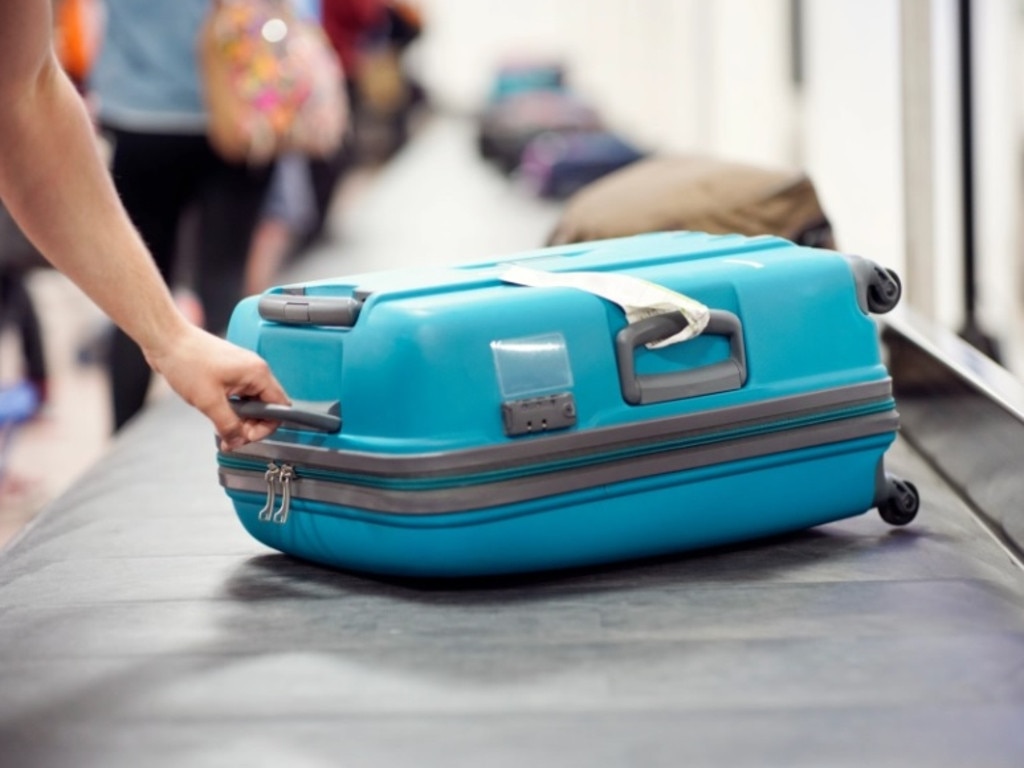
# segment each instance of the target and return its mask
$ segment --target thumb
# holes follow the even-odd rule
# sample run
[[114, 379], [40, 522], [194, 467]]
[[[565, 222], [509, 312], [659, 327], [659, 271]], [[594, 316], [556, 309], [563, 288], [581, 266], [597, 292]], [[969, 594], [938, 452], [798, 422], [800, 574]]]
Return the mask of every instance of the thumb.
[[216, 431], [221, 440], [221, 450], [227, 450], [237, 449], [248, 442], [245, 434], [243, 420], [235, 412], [226, 398], [218, 398], [218, 400], [211, 404], [204, 410], [207, 417], [213, 424]]

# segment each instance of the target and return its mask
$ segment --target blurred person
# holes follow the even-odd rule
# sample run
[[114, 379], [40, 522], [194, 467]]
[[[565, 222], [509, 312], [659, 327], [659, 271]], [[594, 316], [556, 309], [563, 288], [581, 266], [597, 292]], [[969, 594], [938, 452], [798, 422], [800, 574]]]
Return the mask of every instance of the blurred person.
[[[321, 24], [342, 65], [345, 81], [345, 88], [352, 126], [357, 124], [361, 103], [357, 81], [362, 63], [361, 58], [365, 44], [387, 26], [387, 10], [384, 0], [321, 0]], [[309, 169], [313, 194], [313, 218], [299, 243], [299, 247], [307, 247], [322, 236], [334, 197], [343, 176], [352, 167], [355, 159], [353, 133], [350, 128], [348, 139], [331, 158], [310, 161]]]
[[[252, 239], [246, 265], [244, 291], [248, 295], [260, 293], [274, 285], [285, 263], [298, 252], [312, 229], [317, 226], [317, 200], [314, 194], [311, 166], [312, 159], [298, 152], [288, 152], [278, 158], [263, 205], [259, 221]], [[305, 21], [322, 26], [322, 8], [320, 0], [290, 0], [297, 16]], [[337, 154], [346, 151], [344, 141]]]
[[[139, 355], [165, 377], [176, 393], [211, 419], [224, 447], [230, 449], [270, 435], [277, 423], [238, 417], [228, 403], [228, 396], [245, 396], [283, 404], [289, 400], [263, 360], [188, 322], [175, 306], [166, 283], [121, 204], [98, 152], [90, 119], [78, 94], [57, 62], [52, 47], [51, 0], [22, 0], [0, 3], [0, 99], [5, 111], [0, 124], [0, 198], [24, 231], [50, 262], [83, 289], [140, 348]], [[139, 0], [136, 11], [162, 20], [153, 24], [162, 37], [172, 38], [178, 23], [194, 22], [200, 15], [191, 2], [157, 3]], [[157, 170], [149, 179], [158, 187], [177, 187]], [[170, 96], [154, 88], [148, 99]], [[108, 0], [111, 10], [122, 5]]]
[[[105, 27], [102, 45], [89, 77], [89, 87], [96, 106], [98, 122], [112, 146], [111, 174], [124, 206], [151, 253], [158, 270], [168, 284], [174, 284], [181, 217], [193, 207], [199, 212], [198, 235], [192, 281], [208, 331], [222, 334], [241, 295], [247, 255], [271, 175], [272, 166], [225, 161], [211, 146], [206, 135], [206, 113], [197, 58], [198, 35], [211, 5], [211, 0], [105, 0]], [[142, 351], [125, 332], [114, 333], [108, 356], [115, 430], [122, 428], [144, 405], [152, 376]]]
[[298, 246], [314, 225], [316, 204], [313, 192], [309, 157], [296, 153], [288, 153], [278, 158], [259, 222], [252, 239], [245, 272], [244, 292], [249, 295], [261, 293], [275, 284], [284, 265], [298, 251]]

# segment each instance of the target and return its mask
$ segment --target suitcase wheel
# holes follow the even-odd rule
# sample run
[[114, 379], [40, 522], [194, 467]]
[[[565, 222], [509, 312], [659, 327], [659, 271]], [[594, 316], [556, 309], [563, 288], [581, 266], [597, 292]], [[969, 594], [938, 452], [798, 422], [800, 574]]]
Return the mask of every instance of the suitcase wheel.
[[909, 524], [916, 516], [920, 503], [920, 496], [918, 490], [911, 482], [889, 476], [888, 481], [889, 496], [878, 506], [879, 514], [885, 522], [895, 526], [903, 526]]
[[877, 314], [885, 314], [897, 306], [902, 294], [902, 283], [897, 273], [892, 270], [876, 267], [867, 291], [867, 303], [870, 312]]

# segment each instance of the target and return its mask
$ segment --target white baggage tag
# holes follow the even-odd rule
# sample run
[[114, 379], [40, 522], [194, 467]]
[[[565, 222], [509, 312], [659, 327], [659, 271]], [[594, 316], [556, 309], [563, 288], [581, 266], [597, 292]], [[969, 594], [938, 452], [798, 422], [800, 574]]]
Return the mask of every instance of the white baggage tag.
[[599, 272], [547, 272], [513, 264], [501, 276], [502, 281], [532, 287], [568, 287], [580, 289], [615, 303], [624, 310], [627, 321], [632, 324], [658, 314], [677, 311], [684, 315], [688, 323], [681, 331], [667, 338], [646, 344], [647, 348], [654, 349], [685, 341], [702, 333], [709, 321], [709, 309], [701, 303], [689, 297], [654, 283], [627, 275]]

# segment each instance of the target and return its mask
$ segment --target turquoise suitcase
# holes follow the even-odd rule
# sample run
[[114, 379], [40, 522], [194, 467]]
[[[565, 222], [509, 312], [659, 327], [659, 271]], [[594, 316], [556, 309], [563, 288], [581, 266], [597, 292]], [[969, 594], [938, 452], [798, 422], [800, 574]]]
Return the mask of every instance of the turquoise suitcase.
[[[219, 477], [248, 533], [273, 548], [324, 565], [364, 572], [419, 577], [462, 577], [578, 567], [673, 553], [808, 528], [877, 508], [886, 522], [902, 526], [913, 518], [920, 502], [914, 485], [884, 472], [883, 455], [897, 433], [898, 419], [872, 313], [889, 311], [900, 297], [896, 275], [863, 258], [794, 245], [784, 239], [672, 232], [545, 249], [481, 263], [374, 273], [278, 288], [239, 303], [227, 336], [264, 357], [295, 402], [287, 407], [236, 401], [237, 411], [285, 421], [271, 439], [218, 455]], [[710, 310], [702, 333], [680, 343], [656, 347], [657, 341], [685, 330], [688, 320], [680, 311], [656, 312], [629, 322], [618, 304], [579, 287], [529, 287], [506, 280], [513, 266], [560, 279], [597, 275], [605, 279], [636, 278], [685, 294]]]

